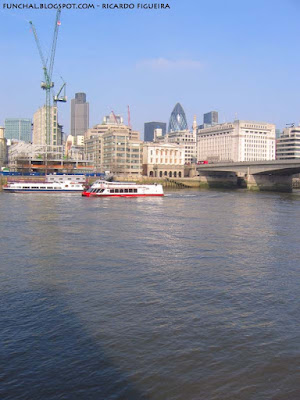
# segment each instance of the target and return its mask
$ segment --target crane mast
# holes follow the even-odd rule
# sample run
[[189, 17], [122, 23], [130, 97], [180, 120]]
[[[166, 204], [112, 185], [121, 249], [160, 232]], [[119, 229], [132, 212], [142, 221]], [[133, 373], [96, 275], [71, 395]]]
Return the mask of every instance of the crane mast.
[[[41, 82], [41, 87], [45, 92], [46, 96], [45, 103], [45, 120], [46, 142], [47, 145], [52, 145], [53, 141], [51, 125], [51, 90], [54, 86], [54, 82], [52, 81], [52, 77], [55, 57], [57, 40], [58, 35], [58, 31], [60, 24], [60, 16], [62, 10], [58, 9], [56, 15], [51, 51], [50, 56], [48, 63], [48, 67], [44, 56], [42, 50], [35, 26], [32, 21], [29, 21], [35, 40], [39, 54], [42, 64], [44, 76], [44, 81]], [[64, 99], [60, 98], [53, 102], [56, 104], [56, 101], [66, 101], [66, 97], [64, 95]], [[57, 119], [55, 125], [56, 129], [55, 133], [57, 138]]]

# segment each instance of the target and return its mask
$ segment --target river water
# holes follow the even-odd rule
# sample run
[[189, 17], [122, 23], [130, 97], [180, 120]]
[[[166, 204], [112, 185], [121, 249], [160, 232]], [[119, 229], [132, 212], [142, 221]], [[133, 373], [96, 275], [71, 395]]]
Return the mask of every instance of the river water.
[[300, 223], [300, 194], [251, 193], [247, 191], [217, 191], [181, 190], [168, 192], [164, 198], [123, 199], [106, 199], [83, 198], [79, 195], [45, 194], [0, 194], [1, 247], [0, 292], [0, 399], [76, 399], [223, 400], [295, 400], [300, 399]]

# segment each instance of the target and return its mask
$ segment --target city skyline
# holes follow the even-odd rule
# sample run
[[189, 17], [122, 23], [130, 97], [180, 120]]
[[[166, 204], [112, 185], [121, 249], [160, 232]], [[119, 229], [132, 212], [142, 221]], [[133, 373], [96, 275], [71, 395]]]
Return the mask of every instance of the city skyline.
[[[193, 1], [187, 6], [178, 1], [171, 0], [171, 10], [116, 10], [62, 11], [54, 74], [57, 89], [60, 84], [60, 75], [67, 83], [67, 96], [71, 99], [77, 91], [87, 93], [90, 105], [90, 126], [95, 125], [112, 110], [117, 114], [121, 114], [127, 123], [127, 105], [131, 106], [131, 126], [142, 133], [144, 121], [167, 121], [174, 105], [179, 101], [185, 110], [189, 128], [196, 113], [198, 125], [204, 113], [210, 110], [218, 110], [220, 123], [240, 119], [272, 122], [282, 129], [286, 123], [294, 122], [298, 124], [300, 117], [297, 95], [300, 80], [297, 68], [299, 59], [297, 39], [300, 29], [296, 22], [299, 5], [294, 1], [265, 1], [263, 5], [258, 1], [241, 3], [232, 0], [224, 4], [218, 0], [214, 5]], [[44, 95], [39, 86], [42, 78], [42, 69], [28, 21], [32, 19], [37, 29], [43, 48], [48, 48], [52, 35], [55, 11], [19, 11], [2, 10], [0, 17], [1, 50], [6, 56], [3, 65], [2, 86], [4, 94], [0, 102], [0, 126], [9, 117], [32, 117], [35, 110], [44, 104]], [[69, 100], [67, 105], [59, 105], [60, 123], [64, 124], [64, 131], [70, 134], [70, 113], [71, 105]], [[174, 33], [174, 26], [183, 27]], [[105, 34], [109, 30], [109, 37]]]

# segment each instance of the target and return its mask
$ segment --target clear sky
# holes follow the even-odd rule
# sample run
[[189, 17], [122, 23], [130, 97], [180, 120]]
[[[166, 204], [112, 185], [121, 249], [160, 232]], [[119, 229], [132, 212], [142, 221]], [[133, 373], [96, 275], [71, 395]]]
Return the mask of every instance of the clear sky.
[[[213, 109], [219, 111], [219, 122], [231, 121], [235, 118], [271, 122], [282, 128], [285, 124], [300, 121], [300, 23], [300, 0], [169, 0], [171, 10], [104, 10], [98, 7], [94, 10], [62, 10], [53, 78], [59, 88], [61, 75], [67, 83], [67, 93], [69, 100], [74, 97], [75, 92], [86, 92], [90, 107], [90, 126], [102, 122], [102, 118], [112, 110], [117, 114], [122, 114], [127, 123], [127, 105], [130, 105], [132, 127], [143, 132], [144, 121], [167, 121], [176, 102], [181, 102], [191, 127], [193, 115], [197, 115], [197, 122], [202, 123], [202, 114]], [[39, 86], [43, 76], [40, 60], [28, 21], [33, 20], [45, 52], [50, 48], [53, 32], [55, 16], [55, 10], [4, 10], [1, 0], [0, 25], [0, 94], [0, 125], [4, 125], [4, 119], [8, 117], [32, 117], [37, 108], [44, 104], [45, 95]], [[59, 104], [60, 121], [64, 126], [65, 133], [69, 133], [70, 119], [70, 102]], [[92, 3], [101, 6], [102, 2], [96, 1]]]

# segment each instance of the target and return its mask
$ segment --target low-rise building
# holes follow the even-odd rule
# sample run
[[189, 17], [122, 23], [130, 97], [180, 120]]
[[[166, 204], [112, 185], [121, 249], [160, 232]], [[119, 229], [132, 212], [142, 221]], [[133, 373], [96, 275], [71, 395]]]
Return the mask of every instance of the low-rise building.
[[250, 161], [275, 160], [275, 145], [276, 141], [275, 126], [276, 125], [264, 122], [246, 121], [237, 120], [231, 123], [226, 123], [220, 124], [206, 128], [197, 130], [197, 161], [209, 160], [215, 162], [237, 162]]
[[159, 178], [168, 177], [184, 177], [185, 152], [185, 146], [181, 144], [177, 144], [153, 142], [146, 142], [143, 146], [143, 175], [150, 177], [161, 177]]

